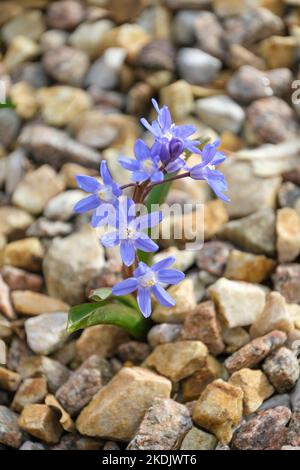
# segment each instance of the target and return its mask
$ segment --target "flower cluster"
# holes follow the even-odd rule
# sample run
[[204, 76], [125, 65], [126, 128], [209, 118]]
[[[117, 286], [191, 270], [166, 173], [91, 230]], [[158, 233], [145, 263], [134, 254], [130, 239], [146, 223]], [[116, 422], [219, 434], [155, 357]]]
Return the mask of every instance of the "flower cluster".
[[[122, 260], [127, 269], [127, 278], [112, 288], [113, 294], [117, 296], [130, 294], [137, 291], [137, 302], [142, 313], [146, 318], [151, 315], [151, 295], [162, 305], [168, 307], [173, 306], [175, 302], [163, 286], [179, 283], [184, 278], [184, 274], [169, 267], [176, 261], [171, 256], [149, 267], [138, 259], [138, 250], [146, 252], [154, 252], [158, 250], [158, 246], [147, 234], [148, 229], [159, 224], [162, 219], [162, 213], [158, 211], [143, 215], [138, 214], [136, 208], [138, 203], [142, 203], [153, 186], [182, 177], [190, 177], [196, 180], [205, 180], [219, 198], [225, 201], [230, 200], [223, 193], [228, 189], [224, 176], [214, 168], [225, 160], [225, 155], [218, 151], [219, 141], [204, 146], [203, 150], [199, 149], [200, 142], [190, 138], [196, 131], [196, 127], [189, 125], [175, 125], [166, 106], [160, 108], [155, 100], [151, 100], [157, 113], [157, 118], [150, 124], [145, 118], [141, 119], [141, 124], [154, 136], [154, 143], [150, 149], [140, 138], [136, 142], [134, 148], [135, 159], [120, 157], [119, 162], [122, 167], [131, 172], [131, 183], [120, 187], [113, 179], [109, 171], [106, 161], [102, 161], [100, 167], [101, 183], [97, 178], [81, 175], [76, 177], [77, 185], [89, 195], [77, 203], [74, 210], [79, 213], [92, 211], [91, 223], [94, 228], [100, 226], [107, 225], [112, 228], [101, 236], [101, 242], [106, 247], [112, 247], [119, 246]], [[198, 154], [200, 163], [193, 167], [189, 167], [185, 158], [192, 153]], [[132, 198], [125, 196], [124, 191], [130, 187], [134, 188]]]

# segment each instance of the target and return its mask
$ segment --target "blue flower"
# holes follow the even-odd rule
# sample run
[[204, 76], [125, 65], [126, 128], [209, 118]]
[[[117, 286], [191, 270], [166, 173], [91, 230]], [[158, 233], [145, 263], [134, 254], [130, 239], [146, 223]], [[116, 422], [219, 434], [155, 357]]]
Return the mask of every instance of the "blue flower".
[[156, 120], [152, 121], [151, 125], [145, 118], [141, 118], [141, 122], [146, 129], [151, 132], [157, 141], [164, 142], [170, 142], [174, 138], [180, 139], [183, 145], [183, 149], [191, 152], [192, 153], [199, 153], [199, 150], [197, 146], [200, 142], [196, 140], [189, 140], [190, 136], [196, 132], [196, 128], [191, 125], [184, 125], [176, 126], [172, 121], [171, 115], [167, 106], [165, 106], [160, 109], [156, 100], [152, 99], [152, 103], [158, 115]]
[[[116, 205], [118, 198], [122, 193], [122, 192], [118, 185], [114, 181], [108, 169], [106, 161], [103, 160], [100, 165], [100, 172], [103, 183], [102, 185], [96, 178], [83, 175], [79, 175], [75, 178], [79, 187], [86, 192], [91, 193], [91, 195], [79, 201], [74, 207], [74, 211], [78, 213], [83, 213], [88, 211], [97, 209], [102, 203]], [[98, 225], [104, 217], [97, 216], [96, 211], [94, 211], [92, 218], [92, 226], [94, 227]]]
[[162, 219], [162, 212], [157, 211], [152, 213], [136, 217], [135, 212], [136, 207], [134, 203], [131, 199], [126, 198], [122, 201], [120, 201], [116, 211], [115, 226], [116, 230], [104, 234], [101, 239], [102, 244], [106, 247], [112, 247], [120, 245], [120, 252], [123, 263], [127, 266], [131, 266], [135, 260], [136, 250], [141, 250], [145, 252], [154, 252], [158, 250], [158, 245], [142, 230], [145, 230], [159, 224]]
[[224, 176], [221, 172], [215, 169], [216, 166], [220, 164], [226, 159], [225, 155], [222, 152], [216, 151], [220, 144], [220, 141], [216, 141], [212, 144], [206, 144], [201, 153], [202, 157], [202, 162], [194, 167], [190, 168], [190, 174], [191, 178], [198, 180], [206, 180], [210, 187], [220, 199], [228, 203], [231, 200], [222, 192], [227, 191], [228, 187]]
[[135, 144], [134, 149], [136, 160], [133, 160], [122, 156], [119, 160], [120, 164], [126, 169], [133, 172], [132, 175], [132, 181], [141, 183], [149, 179], [152, 182], [158, 182], [163, 181], [163, 173], [160, 169], [160, 144], [154, 144], [150, 150], [147, 146], [143, 141], [139, 139]]
[[171, 307], [175, 305], [175, 301], [163, 287], [161, 284], [177, 284], [185, 278], [184, 274], [180, 271], [173, 269], [168, 269], [175, 261], [175, 257], [168, 257], [153, 265], [151, 268], [142, 262], [139, 263], [133, 274], [134, 276], [127, 279], [119, 283], [113, 287], [112, 292], [116, 296], [129, 294], [137, 290], [137, 299], [139, 307], [144, 317], [148, 318], [151, 314], [152, 310], [151, 301], [151, 293], [160, 304], [166, 307]]

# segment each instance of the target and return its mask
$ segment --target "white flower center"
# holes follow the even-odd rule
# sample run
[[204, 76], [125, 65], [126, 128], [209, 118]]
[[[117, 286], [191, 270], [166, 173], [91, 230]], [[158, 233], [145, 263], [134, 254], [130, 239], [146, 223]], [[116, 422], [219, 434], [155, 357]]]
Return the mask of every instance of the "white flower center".
[[147, 173], [151, 173], [153, 171], [154, 167], [153, 161], [149, 159], [147, 159], [142, 162], [142, 166], [143, 170]]
[[136, 230], [132, 228], [128, 227], [124, 228], [121, 228], [119, 233], [120, 239], [125, 240], [134, 240], [136, 237]]
[[143, 275], [139, 280], [139, 285], [140, 283], [141, 287], [149, 288], [153, 286], [157, 283], [157, 279], [156, 275], [153, 271], [149, 271]]
[[211, 170], [215, 170], [216, 166], [215, 168], [215, 165], [212, 165], [208, 164], [207, 167]]
[[111, 186], [105, 185], [107, 186], [102, 186], [100, 190], [97, 192], [98, 196], [102, 201], [106, 202], [110, 202], [113, 198], [114, 195], [113, 194]]

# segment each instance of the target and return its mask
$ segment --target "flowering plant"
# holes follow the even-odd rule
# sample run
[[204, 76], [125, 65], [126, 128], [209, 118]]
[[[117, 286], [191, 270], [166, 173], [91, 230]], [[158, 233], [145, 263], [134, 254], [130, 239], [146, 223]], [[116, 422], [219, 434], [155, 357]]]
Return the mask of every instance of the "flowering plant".
[[[201, 148], [200, 141], [190, 138], [196, 131], [196, 127], [189, 125], [175, 125], [172, 121], [171, 115], [167, 106], [160, 108], [155, 100], [151, 100], [157, 113], [157, 118], [150, 124], [145, 118], [141, 119], [141, 123], [154, 136], [154, 143], [150, 149], [142, 139], [137, 140], [134, 147], [135, 160], [123, 156], [118, 160], [122, 167], [131, 172], [131, 183], [120, 186], [113, 180], [106, 162], [102, 161], [100, 166], [101, 184], [97, 178], [80, 175], [76, 177], [78, 186], [89, 195], [76, 204], [74, 210], [78, 213], [92, 212], [91, 224], [94, 228], [106, 226], [110, 228], [101, 237], [101, 242], [106, 248], [119, 246], [123, 267], [123, 280], [111, 289], [101, 288], [92, 292], [91, 297], [95, 302], [74, 307], [70, 310], [69, 321], [69, 331], [101, 323], [111, 323], [121, 326], [137, 337], [143, 335], [147, 329], [147, 319], [152, 315], [152, 298], [165, 307], [175, 306], [175, 301], [164, 287], [178, 283], [184, 279], [183, 272], [170, 268], [176, 259], [168, 257], [150, 266], [142, 260], [142, 253], [153, 253], [159, 248], [156, 242], [149, 237], [147, 230], [159, 224], [163, 217], [162, 212], [156, 211], [141, 215], [137, 210], [138, 205], [144, 203], [158, 186], [169, 185], [172, 181], [189, 177], [196, 180], [205, 180], [217, 196], [224, 201], [230, 200], [223, 194], [228, 188], [223, 174], [215, 168], [225, 160], [225, 155], [218, 150], [220, 142], [208, 143]], [[199, 155], [199, 164], [189, 167], [185, 158], [192, 153]], [[161, 197], [151, 202], [162, 202]], [[131, 198], [124, 193], [132, 191]]]

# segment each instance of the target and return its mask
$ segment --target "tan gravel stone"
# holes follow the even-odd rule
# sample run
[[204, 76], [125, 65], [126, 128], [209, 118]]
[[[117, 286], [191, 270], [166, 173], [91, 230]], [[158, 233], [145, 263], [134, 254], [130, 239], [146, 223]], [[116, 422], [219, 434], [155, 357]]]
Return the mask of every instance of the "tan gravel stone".
[[194, 289], [194, 282], [190, 279], [186, 278], [181, 282], [177, 285], [169, 288], [168, 291], [177, 303], [174, 307], [164, 307], [158, 304], [154, 308], [152, 316], [153, 321], [160, 323], [182, 323], [189, 313], [195, 309], [196, 305], [196, 299]]
[[3, 265], [10, 265], [26, 269], [30, 271], [39, 271], [41, 268], [41, 264], [44, 253], [43, 247], [39, 239], [34, 237], [23, 239], [12, 242], [6, 245], [3, 255], [2, 260]]
[[18, 389], [14, 397], [12, 404], [12, 409], [17, 412], [21, 412], [25, 405], [31, 404], [42, 403], [44, 399], [47, 394], [47, 380], [43, 377], [36, 377], [30, 378], [24, 380]]
[[280, 330], [289, 333], [294, 327], [292, 318], [288, 311], [285, 300], [283, 296], [277, 292], [272, 292], [266, 296], [266, 303], [264, 308], [251, 327], [250, 332], [251, 336], [254, 337], [262, 336], [274, 330]]
[[232, 280], [236, 280], [257, 283], [261, 282], [268, 278], [275, 266], [275, 262], [268, 258], [263, 255], [256, 255], [236, 250], [232, 250], [229, 255], [224, 273], [224, 277]]
[[129, 340], [128, 334], [122, 329], [113, 325], [96, 325], [84, 330], [79, 339], [77, 340], [76, 345], [77, 357], [80, 362], [82, 362], [90, 356], [94, 354], [104, 357], [108, 357], [112, 355], [116, 352], [119, 345]]
[[0, 233], [5, 236], [10, 240], [15, 238], [19, 238], [25, 234], [26, 229], [30, 226], [33, 221], [33, 217], [25, 211], [21, 209], [11, 206], [2, 206], [0, 209]]
[[294, 209], [287, 207], [277, 210], [277, 220], [276, 224], [277, 240], [277, 249], [279, 261], [283, 263], [293, 261], [299, 255], [300, 251], [300, 217]]
[[11, 293], [12, 300], [14, 307], [18, 313], [26, 315], [39, 315], [45, 313], [59, 312], [68, 311], [69, 305], [62, 301], [58, 299], [40, 293], [34, 292], [27, 290], [16, 290]]
[[21, 378], [20, 374], [14, 372], [3, 367], [0, 367], [0, 388], [10, 391], [16, 391], [18, 388], [20, 384], [22, 378]]
[[31, 404], [25, 406], [20, 416], [19, 421], [19, 425], [22, 429], [38, 439], [42, 440], [44, 442], [52, 444], [58, 443], [63, 430], [59, 422], [57, 415], [49, 406], [42, 404]]

